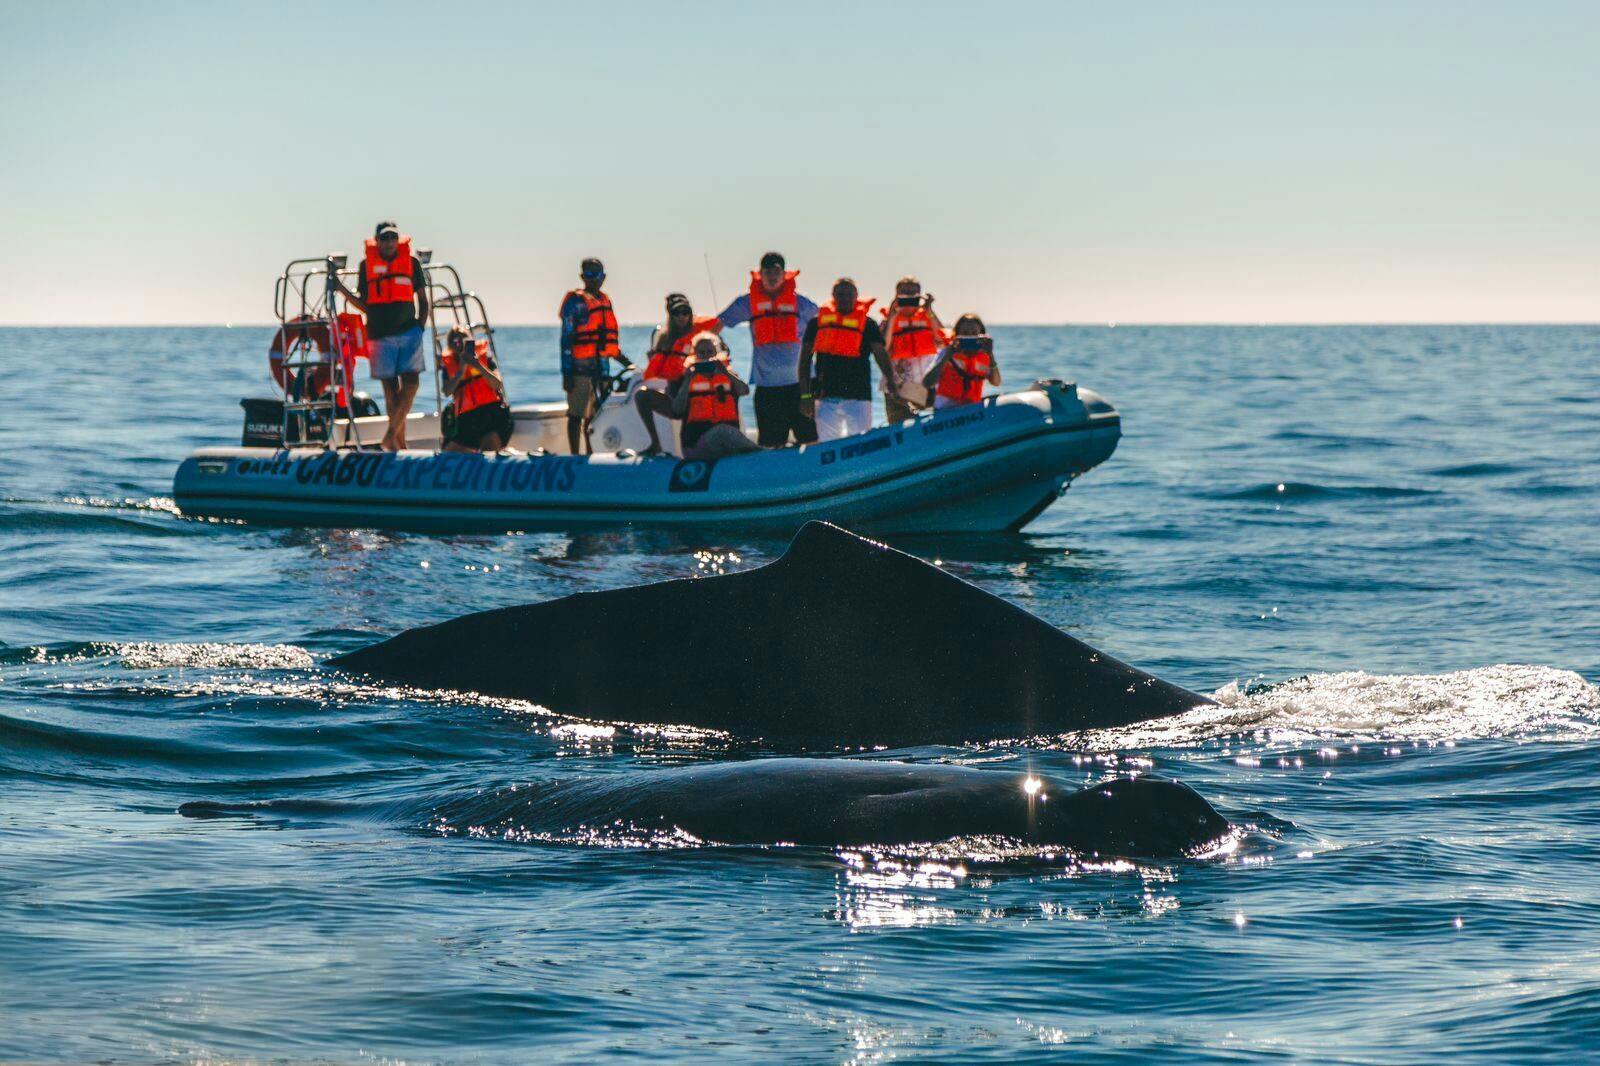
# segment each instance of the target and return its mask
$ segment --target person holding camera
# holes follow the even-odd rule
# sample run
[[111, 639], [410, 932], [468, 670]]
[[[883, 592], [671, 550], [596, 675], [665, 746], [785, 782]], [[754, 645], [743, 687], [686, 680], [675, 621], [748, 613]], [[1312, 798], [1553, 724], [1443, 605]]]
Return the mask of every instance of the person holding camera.
[[458, 452], [497, 452], [508, 446], [512, 433], [512, 419], [505, 397], [504, 383], [486, 342], [475, 342], [469, 330], [457, 325], [449, 331], [440, 363], [443, 390], [450, 399], [444, 413], [444, 450]]
[[719, 318], [696, 318], [688, 298], [679, 292], [666, 296], [667, 323], [656, 329], [652, 339], [648, 361], [642, 377], [642, 386], [635, 394], [635, 404], [649, 436], [650, 445], [642, 454], [648, 457], [663, 454], [654, 416], [658, 414], [669, 419], [674, 417], [671, 390], [682, 377], [695, 340], [703, 332], [718, 333], [722, 327]]
[[984, 384], [999, 386], [1002, 381], [1000, 370], [993, 354], [992, 338], [988, 336], [983, 321], [977, 314], [969, 312], [961, 316], [954, 325], [950, 344], [943, 349], [935, 364], [923, 379], [922, 384], [935, 395], [933, 407], [937, 410], [981, 402]]
[[895, 304], [883, 310], [885, 343], [889, 351], [891, 373], [884, 375], [880, 386], [884, 394], [886, 418], [889, 423], [905, 421], [929, 405], [929, 395], [921, 380], [932, 367], [948, 338], [945, 329], [933, 309], [934, 296], [923, 293], [920, 281], [908, 275], [897, 282]]
[[761, 450], [760, 446], [744, 435], [739, 411], [739, 398], [749, 394], [749, 386], [733, 371], [719, 339], [713, 332], [705, 331], [694, 336], [691, 358], [671, 394], [674, 414], [684, 422], [681, 438], [683, 458], [704, 461]]

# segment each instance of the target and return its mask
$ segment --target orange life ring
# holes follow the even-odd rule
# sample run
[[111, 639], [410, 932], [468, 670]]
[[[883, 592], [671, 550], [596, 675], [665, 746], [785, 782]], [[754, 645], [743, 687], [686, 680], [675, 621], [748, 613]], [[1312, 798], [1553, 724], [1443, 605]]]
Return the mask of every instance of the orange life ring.
[[[295, 342], [308, 341], [315, 346], [318, 352], [326, 355], [330, 350], [330, 338], [326, 325], [308, 326], [296, 326], [295, 322], [309, 319], [311, 316], [301, 316], [278, 330], [269, 347], [269, 368], [273, 377], [282, 390], [290, 387], [287, 373], [283, 366], [283, 360], [287, 347], [286, 332], [292, 334]], [[324, 366], [316, 369], [312, 377], [310, 388], [313, 396], [317, 396], [326, 390], [331, 379], [331, 368]]]

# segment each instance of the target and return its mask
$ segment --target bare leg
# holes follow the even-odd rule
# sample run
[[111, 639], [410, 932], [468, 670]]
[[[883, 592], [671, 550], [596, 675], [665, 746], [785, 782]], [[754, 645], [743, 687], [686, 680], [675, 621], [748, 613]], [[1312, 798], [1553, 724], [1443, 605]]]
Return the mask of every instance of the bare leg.
[[576, 455], [581, 454], [580, 447], [580, 440], [583, 428], [583, 419], [569, 415], [567, 419], [567, 433], [571, 454]]
[[383, 451], [395, 451], [398, 447], [395, 438], [395, 417], [394, 413], [399, 405], [400, 386], [397, 378], [382, 378], [380, 382], [384, 395], [386, 412], [388, 421], [380, 446]]
[[641, 389], [635, 396], [635, 405], [646, 428], [651, 444], [646, 454], [660, 454], [663, 450], [655, 424], [654, 415], [659, 414], [669, 419], [673, 417], [670, 397], [663, 393]]
[[419, 374], [412, 372], [401, 374], [399, 380], [399, 394], [396, 406], [397, 410], [391, 410], [390, 419], [391, 429], [397, 449], [404, 449], [408, 446], [406, 438], [406, 422], [419, 388]]

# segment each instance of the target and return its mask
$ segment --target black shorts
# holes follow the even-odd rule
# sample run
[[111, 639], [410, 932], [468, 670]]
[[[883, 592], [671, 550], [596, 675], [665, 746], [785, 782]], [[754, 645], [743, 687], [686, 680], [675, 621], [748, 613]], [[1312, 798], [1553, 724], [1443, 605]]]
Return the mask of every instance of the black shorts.
[[753, 405], [756, 418], [759, 443], [764, 447], [784, 447], [792, 434], [796, 443], [816, 443], [817, 435], [815, 420], [799, 414], [800, 384], [781, 386], [757, 386], [754, 390]]
[[709, 422], [691, 422], [685, 421], [680, 434], [680, 445], [683, 450], [687, 450], [695, 446], [710, 429], [719, 424], [730, 424], [736, 427], [740, 424], [736, 421], [727, 423]]
[[503, 403], [482, 404], [458, 417], [453, 415], [453, 408], [446, 411], [445, 433], [448, 440], [470, 448], [478, 449], [484, 436], [490, 433], [499, 433], [503, 445], [509, 443], [512, 432], [512, 421], [509, 407]]

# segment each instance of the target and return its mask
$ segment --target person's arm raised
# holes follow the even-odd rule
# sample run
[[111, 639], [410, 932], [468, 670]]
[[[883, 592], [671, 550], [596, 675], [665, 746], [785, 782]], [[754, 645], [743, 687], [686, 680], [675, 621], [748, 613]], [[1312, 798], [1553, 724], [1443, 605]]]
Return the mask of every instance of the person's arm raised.
[[884, 341], [882, 331], [874, 329], [869, 331], [869, 335], [866, 339], [868, 347], [876, 362], [882, 375], [887, 379], [892, 380], [893, 376], [893, 371], [887, 347]]
[[[343, 280], [335, 274], [331, 277], [335, 286], [350, 305], [365, 315], [370, 313], [367, 304], [363, 298], [346, 286]], [[364, 271], [364, 266], [360, 269]]]

